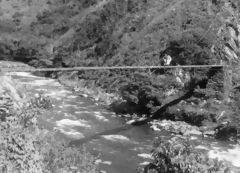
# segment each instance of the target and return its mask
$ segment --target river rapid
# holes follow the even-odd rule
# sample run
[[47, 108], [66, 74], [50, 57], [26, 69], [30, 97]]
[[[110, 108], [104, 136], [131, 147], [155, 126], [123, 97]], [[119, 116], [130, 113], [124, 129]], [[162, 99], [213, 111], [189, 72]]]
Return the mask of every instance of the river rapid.
[[[102, 171], [102, 172], [113, 173], [132, 173], [136, 172], [137, 166], [147, 164], [148, 161], [151, 161], [151, 157], [150, 153], [152, 149], [153, 139], [158, 136], [167, 136], [171, 134], [165, 131], [153, 131], [148, 125], [123, 129], [125, 128], [118, 128], [125, 124], [125, 120], [116, 116], [115, 113], [106, 110], [103, 106], [99, 105], [91, 100], [75, 94], [68, 88], [61, 85], [57, 80], [41, 77], [34, 76], [29, 73], [17, 73], [11, 73], [5, 74], [11, 76], [21, 84], [26, 85], [30, 94], [35, 95], [40, 92], [42, 92], [53, 100], [53, 109], [39, 118], [39, 125], [49, 130], [56, 130], [64, 138], [68, 140], [79, 140], [74, 144], [79, 145], [84, 144], [91, 153], [98, 157], [97, 163]], [[233, 172], [240, 173], [240, 149], [239, 145], [214, 141], [216, 140], [203, 140], [198, 137], [192, 137], [191, 140], [198, 141], [199, 144], [196, 148], [204, 152], [208, 153], [209, 157], [224, 160], [232, 167]]]

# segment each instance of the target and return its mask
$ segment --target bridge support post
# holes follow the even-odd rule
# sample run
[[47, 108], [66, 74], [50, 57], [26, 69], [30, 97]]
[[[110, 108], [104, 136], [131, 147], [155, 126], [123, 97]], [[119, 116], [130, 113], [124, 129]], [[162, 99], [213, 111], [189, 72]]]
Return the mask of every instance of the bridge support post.
[[224, 66], [223, 68], [224, 78], [223, 85], [224, 99], [223, 97], [224, 101], [224, 102], [229, 103], [230, 101], [230, 96], [232, 88], [232, 79], [233, 75], [232, 66], [230, 65], [226, 66]]

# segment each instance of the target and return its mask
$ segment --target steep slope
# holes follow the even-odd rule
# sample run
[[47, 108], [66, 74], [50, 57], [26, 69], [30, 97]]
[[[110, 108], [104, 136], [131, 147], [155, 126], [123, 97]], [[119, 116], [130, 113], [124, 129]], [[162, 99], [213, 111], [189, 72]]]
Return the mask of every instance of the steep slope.
[[[101, 0], [83, 1], [72, 0], [58, 1], [54, 0], [42, 1], [7, 1], [3, 0], [0, 5], [6, 7], [0, 19], [5, 23], [1, 29], [0, 51], [1, 59], [8, 59], [22, 61], [38, 67], [105, 66], [140, 65], [160, 65], [167, 54], [172, 57], [171, 65], [210, 64], [228, 63], [224, 50], [234, 50], [230, 53], [236, 60], [238, 43], [234, 44], [234, 38], [230, 45], [226, 41], [228, 36], [227, 29], [230, 25], [234, 27], [238, 25], [239, 2], [222, 0], [217, 1], [203, 0], [169, 0], [127, 0], [123, 1], [111, 0]], [[143, 113], [150, 114], [172, 99], [176, 98], [183, 92], [191, 90], [192, 84], [199, 90], [191, 94], [198, 97], [191, 100], [198, 100], [196, 106], [201, 100], [210, 99], [222, 100], [223, 90], [223, 84], [222, 71], [218, 69], [186, 70], [159, 70], [151, 71], [147, 70], [103, 71], [99, 72], [95, 71], [78, 72], [79, 78], [85, 79], [109, 92], [118, 92], [132, 106], [136, 106], [136, 110]], [[175, 111], [167, 113], [164, 117], [176, 119]], [[207, 111], [210, 116], [213, 111]], [[178, 118], [183, 119], [181, 114]]]
[[[155, 1], [157, 0], [143, 1], [130, 0], [122, 1], [109, 0], [89, 1], [90, 2], [70, 0], [57, 2], [53, 0], [45, 1], [4, 1], [1, 2], [2, 12], [1, 20], [5, 22], [4, 27], [0, 27], [5, 36], [1, 36], [2, 43], [7, 43], [11, 50], [16, 50], [11, 55], [17, 54], [14, 59], [24, 58], [23, 57], [34, 59], [38, 55], [37, 60], [41, 55], [53, 59], [58, 59], [59, 52], [64, 56], [64, 50], [68, 56], [79, 61], [86, 58], [96, 60], [101, 64], [100, 60], [117, 64], [120, 60], [125, 65], [144, 63], [152, 64], [159, 63], [159, 53], [166, 48], [166, 44], [171, 40], [181, 39], [182, 35], [191, 34], [195, 31], [203, 33], [207, 31], [209, 22], [214, 18], [216, 13], [213, 12], [214, 4], [206, 0], [201, 2], [185, 0], [177, 1]], [[218, 27], [219, 23], [214, 21], [213, 29]], [[212, 35], [214, 31], [211, 29], [205, 37]], [[31, 48], [34, 52], [28, 51]], [[18, 49], [25, 49], [20, 51]]]
[[[1, 0], [0, 5], [2, 7], [0, 17], [0, 59], [21, 61], [37, 67], [105, 66], [164, 65], [166, 57], [170, 57], [171, 61], [168, 65], [190, 65], [217, 64], [221, 63], [239, 65], [239, 23], [240, 4], [239, 0], [124, 0], [47, 0], [41, 1], [33, 0], [29, 1]], [[106, 92], [114, 92], [121, 96], [125, 102], [111, 104], [111, 108], [118, 113], [130, 113], [135, 115], [159, 119], [168, 119], [176, 121], [184, 121], [193, 125], [200, 126], [203, 130], [210, 129], [215, 133], [215, 137], [236, 142], [239, 137], [240, 112], [239, 87], [232, 89], [231, 82], [226, 80], [226, 72], [219, 68], [208, 68], [210, 69], [131, 70], [81, 71], [73, 73], [75, 79], [85, 81], [86, 87], [92, 86], [99, 87]], [[233, 73], [232, 83], [237, 86], [239, 80], [239, 70], [231, 69]], [[58, 77], [63, 74], [53, 74]]]

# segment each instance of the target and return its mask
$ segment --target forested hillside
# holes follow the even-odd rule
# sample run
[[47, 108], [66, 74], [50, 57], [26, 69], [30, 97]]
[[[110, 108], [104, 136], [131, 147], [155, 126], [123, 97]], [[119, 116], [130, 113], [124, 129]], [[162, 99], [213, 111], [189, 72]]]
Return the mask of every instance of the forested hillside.
[[[127, 66], [184, 65], [207, 65], [222, 64], [238, 66], [240, 51], [240, 0], [234, 0], [94, 0], [0, 0], [0, 60], [20, 61], [35, 67], [111, 66]], [[230, 69], [233, 74], [231, 84], [226, 78], [226, 69], [219, 68], [189, 69], [177, 68], [179, 69], [127, 70], [81, 71], [69, 74], [63, 73], [47, 73], [43, 75], [59, 78], [67, 76], [71, 79], [84, 81], [86, 87], [97, 87], [107, 93], [113, 93], [122, 98], [121, 102], [115, 102], [110, 105], [111, 109], [118, 113], [130, 114], [134, 117], [150, 117], [154, 119], [165, 119], [175, 121], [182, 121], [203, 128], [203, 133], [208, 130], [213, 131], [214, 137], [235, 142], [239, 139], [240, 108], [239, 91], [239, 69]], [[161, 145], [169, 145], [162, 141]], [[168, 57], [172, 60], [166, 63]], [[166, 157], [172, 157], [170, 152]]]
[[[37, 67], [48, 67], [97, 66], [152, 65], [163, 65], [163, 59], [168, 55], [172, 57], [171, 65], [193, 65], [229, 63], [231, 62], [238, 63], [238, 39], [229, 43], [233, 32], [238, 33], [239, 1], [211, 0], [195, 1], [189, 0], [127, 0], [123, 1], [109, 0], [98, 0], [86, 1], [68, 0], [60, 1], [54, 0], [36, 1], [32, 0], [24, 1], [13, 0], [9, 1], [1, 0], [1, 44], [1, 59], [22, 61]], [[162, 105], [181, 95], [183, 91], [187, 91], [198, 88], [198, 92], [194, 91], [191, 96], [196, 95], [196, 106], [203, 100], [211, 98], [222, 101], [223, 77], [221, 69], [191, 70], [157, 70], [153, 71], [137, 70], [92, 71], [78, 72], [79, 78], [92, 82], [109, 92], [118, 92], [133, 108], [130, 112], [141, 112], [147, 114], [153, 113]], [[175, 112], [168, 112], [166, 116], [171, 119], [176, 119]], [[202, 124], [202, 120], [193, 123], [189, 115], [185, 118], [191, 123], [198, 125]], [[229, 47], [234, 50], [228, 54]], [[206, 119], [201, 114], [200, 119]], [[178, 118], [183, 119], [182, 114]]]
[[[159, 1], [155, 0], [147, 1], [136, 1], [132, 0], [120, 1], [109, 0], [103, 1], [76, 1], [72, 0], [64, 1], [56, 1], [52, 0], [46, 1], [1, 1], [2, 10], [1, 21], [1, 30], [2, 58], [10, 57], [17, 60], [22, 60], [34, 64], [35, 60], [41, 61], [44, 65], [51, 66], [64, 65], [62, 66], [85, 65], [148, 65], [159, 64], [162, 53], [168, 49], [170, 55], [178, 54], [183, 56], [187, 51], [175, 50], [178, 43], [181, 47], [198, 48], [192, 53], [202, 51], [203, 56], [209, 53], [209, 48], [217, 42], [217, 33], [221, 26], [226, 24], [234, 9], [232, 5], [224, 6], [224, 3], [220, 1], [212, 2], [208, 0], [200, 1], [190, 1], [186, 0], [176, 1]], [[210, 63], [208, 58], [203, 57], [198, 60], [189, 58], [185, 60], [179, 56], [178, 60], [174, 58], [174, 63], [183, 64], [197, 64]], [[211, 63], [220, 61], [219, 58], [211, 58]], [[191, 47], [186, 44], [192, 44]]]
[[[1, 59], [21, 61], [37, 67], [48, 67], [97, 66], [152, 65], [163, 65], [163, 59], [168, 55], [172, 57], [171, 65], [193, 65], [229, 63], [231, 62], [238, 63], [238, 38], [233, 42], [229, 42], [233, 33], [239, 33], [238, 25], [239, 1], [213, 0], [194, 1], [190, 0], [127, 0], [123, 1], [111, 0], [94, 0], [88, 1], [66, 0], [60, 1], [54, 0], [36, 1], [32, 0], [24, 1], [15, 0], [9, 1], [1, 0], [1, 41]], [[157, 70], [153, 71], [137, 70], [91, 71], [77, 73], [80, 78], [92, 82], [109, 92], [118, 92], [133, 108], [130, 112], [139, 112], [147, 114], [153, 113], [161, 106], [185, 92], [198, 88], [190, 95], [197, 105], [204, 100], [223, 100], [223, 77], [221, 69], [191, 70]], [[201, 125], [206, 116], [205, 112], [198, 121], [192, 119], [190, 115], [185, 116], [181, 115], [176, 118], [176, 112], [167, 112], [161, 115], [171, 119], [183, 119], [194, 124]], [[216, 111], [212, 105], [214, 101], [210, 101], [210, 108]], [[208, 108], [207, 114], [213, 114]], [[210, 119], [215, 122], [215, 117]]]

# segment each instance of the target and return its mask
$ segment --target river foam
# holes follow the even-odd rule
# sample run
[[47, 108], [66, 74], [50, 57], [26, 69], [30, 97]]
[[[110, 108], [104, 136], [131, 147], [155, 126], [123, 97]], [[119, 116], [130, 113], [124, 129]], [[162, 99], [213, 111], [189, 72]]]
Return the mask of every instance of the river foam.
[[108, 122], [109, 120], [102, 115], [101, 112], [97, 111], [98, 112], [92, 112], [95, 114], [93, 114], [96, 118], [97, 119], [101, 121]]
[[63, 127], [61, 128], [68, 126], [69, 128], [69, 126], [73, 127], [76, 126], [88, 128], [92, 128], [91, 127], [86, 120], [80, 120], [82, 119], [74, 120], [67, 119], [63, 119], [59, 121], [56, 121], [56, 126], [59, 127]]
[[139, 157], [146, 159], [152, 159], [152, 158], [151, 154], [145, 153], [141, 153], [143, 154], [138, 154]]
[[130, 139], [124, 136], [120, 135], [103, 135], [102, 137], [106, 139], [107, 140], [114, 141], [115, 142], [124, 141], [125, 142], [130, 141]]
[[214, 149], [209, 151], [208, 154], [210, 158], [217, 158], [217, 159], [229, 162], [234, 166], [236, 167], [240, 167], [240, 146], [238, 145], [235, 146], [231, 149], [221, 150], [223, 149], [215, 147]]
[[77, 139], [81, 139], [85, 137], [82, 133], [79, 132], [72, 129], [59, 129], [55, 128], [56, 130], [60, 130], [58, 131], [65, 135], [71, 138]]

